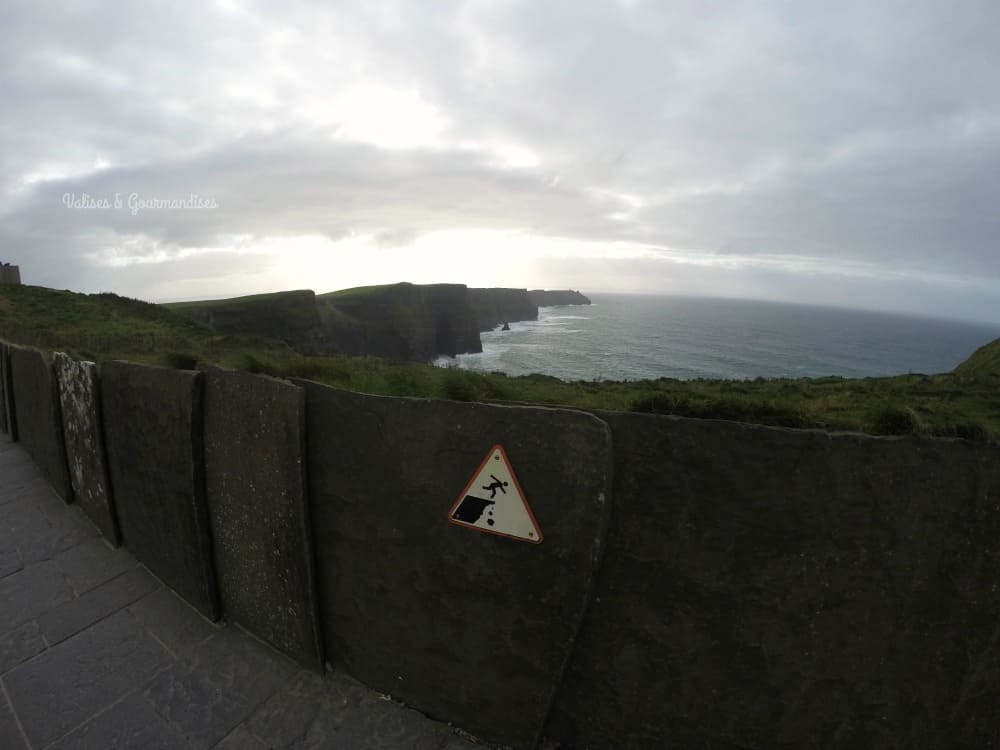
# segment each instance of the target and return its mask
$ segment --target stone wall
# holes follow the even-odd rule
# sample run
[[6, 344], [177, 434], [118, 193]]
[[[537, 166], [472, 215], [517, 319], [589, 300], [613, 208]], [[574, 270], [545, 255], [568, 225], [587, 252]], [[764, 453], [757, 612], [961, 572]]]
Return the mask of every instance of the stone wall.
[[615, 436], [615, 483], [611, 533], [594, 600], [547, 732], [574, 747], [839, 747], [892, 748], [989, 747], [1000, 740], [996, 709], [1000, 693], [1000, 585], [1000, 446], [915, 438], [879, 438], [642, 415], [602, 414]]
[[37, 464], [46, 478], [64, 501], [68, 503], [73, 502], [73, 491], [71, 485], [63, 437], [58, 387], [50, 355], [36, 350], [10, 345], [8, 352], [8, 362], [18, 439]]
[[[1000, 744], [996, 707], [1000, 701], [1000, 446], [956, 440], [870, 437], [656, 416], [374, 397], [305, 382], [291, 384], [242, 373], [198, 373], [105, 362], [98, 372], [101, 409], [64, 406], [61, 423], [51, 367], [41, 353], [13, 348], [5, 408], [40, 464], [51, 465], [58, 435], [73, 457], [83, 434], [106, 434], [111, 514], [120, 525], [124, 543], [163, 580], [209, 617], [227, 616], [310, 667], [335, 662], [369, 685], [490, 741], [530, 749], [545, 734], [567, 747], [605, 748], [686, 747], [988, 747]], [[543, 537], [539, 542], [479, 532], [455, 507], [496, 445], [504, 448]], [[67, 385], [94, 374], [90, 366], [65, 362]], [[91, 455], [83, 473], [101, 474]]]

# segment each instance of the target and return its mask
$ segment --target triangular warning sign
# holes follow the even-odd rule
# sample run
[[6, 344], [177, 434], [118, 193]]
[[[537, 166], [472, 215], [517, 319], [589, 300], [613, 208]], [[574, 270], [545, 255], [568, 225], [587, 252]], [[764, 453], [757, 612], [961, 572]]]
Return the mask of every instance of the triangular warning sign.
[[538, 544], [542, 541], [543, 536], [514, 472], [509, 459], [502, 446], [494, 445], [448, 513], [448, 522], [480, 531]]

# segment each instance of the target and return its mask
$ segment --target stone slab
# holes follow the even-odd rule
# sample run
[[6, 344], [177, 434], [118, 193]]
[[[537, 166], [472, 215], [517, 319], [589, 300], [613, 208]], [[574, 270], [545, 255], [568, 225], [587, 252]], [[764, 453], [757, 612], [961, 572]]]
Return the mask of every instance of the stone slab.
[[[310, 494], [317, 552], [321, 610], [327, 654], [362, 682], [440, 720], [451, 721], [485, 740], [526, 748], [536, 744], [587, 603], [606, 532], [611, 475], [610, 434], [606, 424], [592, 415], [572, 411], [367, 396], [303, 382], [306, 389]], [[530, 544], [449, 524], [450, 509], [494, 444], [503, 444], [544, 536], [542, 544]]]
[[0, 675], [1, 675], [41, 652], [47, 647], [36, 620], [31, 620], [0, 637]]
[[18, 750], [27, 749], [27, 745], [21, 732], [17, 725], [14, 715], [8, 704], [4, 695], [0, 692], [0, 746], [8, 750]]
[[107, 710], [91, 719], [50, 746], [47, 750], [189, 750], [191, 746], [177, 728], [158, 716], [150, 704], [138, 692], [133, 692]]
[[225, 616], [309, 668], [321, 671], [323, 664], [315, 588], [312, 534], [305, 484], [305, 440], [303, 389], [286, 382], [240, 372], [213, 371], [205, 374], [205, 454], [206, 488], [219, 587]]
[[96, 364], [89, 362], [77, 361], [62, 353], [55, 353], [54, 364], [59, 391], [63, 433], [72, 489], [76, 501], [105, 537], [115, 545], [120, 545], [121, 539], [112, 498], [100, 412], [100, 388]]
[[996, 706], [1000, 704], [1000, 585], [1000, 446], [915, 438], [874, 438], [645, 415], [606, 414], [615, 443], [614, 512], [607, 553], [591, 605], [546, 734], [572, 747], [769, 747], [890, 748], [989, 747], [1000, 743]]
[[14, 346], [9, 347], [10, 371], [13, 389], [13, 399], [16, 405], [18, 439], [23, 447], [35, 461], [43, 475], [65, 502], [72, 502], [73, 496], [63, 438], [58, 389], [52, 365], [40, 351]]
[[135, 567], [136, 559], [124, 549], [111, 549], [106, 541], [98, 537], [86, 541], [57, 555], [55, 559], [78, 596], [110, 580]]
[[0, 601], [3, 605], [0, 609], [0, 633], [6, 633], [74, 598], [73, 592], [55, 562], [48, 561], [29, 566], [20, 571], [0, 580]]
[[201, 373], [138, 365], [112, 361], [101, 366], [101, 399], [109, 470], [123, 543], [152, 572], [205, 615], [216, 620], [220, 614], [204, 486]]
[[128, 608], [130, 613], [145, 626], [148, 631], [176, 657], [184, 657], [217, 632], [218, 626], [211, 623], [169, 589], [161, 588], [145, 596]]
[[31, 744], [36, 747], [44, 747], [136, 689], [170, 664], [170, 657], [127, 612], [123, 610], [9, 672], [3, 679], [8, 695]]
[[48, 644], [53, 645], [70, 637], [106, 617], [131, 604], [159, 587], [159, 583], [150, 574], [140, 567], [136, 567], [72, 600], [50, 610], [39, 617], [39, 625]]
[[179, 727], [195, 748], [207, 750], [224, 738], [282, 686], [296, 672], [292, 662], [265, 646], [251, 640], [231, 626], [219, 631], [190, 654], [161, 673], [145, 687], [144, 694], [159, 714]]

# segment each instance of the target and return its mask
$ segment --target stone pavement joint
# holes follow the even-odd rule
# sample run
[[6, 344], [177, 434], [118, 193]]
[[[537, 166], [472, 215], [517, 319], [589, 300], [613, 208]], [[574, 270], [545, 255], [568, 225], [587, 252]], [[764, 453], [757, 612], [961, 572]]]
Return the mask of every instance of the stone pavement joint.
[[179, 750], [297, 748], [472, 750], [482, 747], [445, 724], [434, 721], [371, 690], [337, 669], [322, 676], [304, 669], [235, 626], [209, 622], [141, 566], [129, 552], [109, 546], [78, 507], [63, 504], [21, 447], [0, 436], [0, 637], [0, 746], [6, 750], [74, 750], [120, 748], [143, 750]]

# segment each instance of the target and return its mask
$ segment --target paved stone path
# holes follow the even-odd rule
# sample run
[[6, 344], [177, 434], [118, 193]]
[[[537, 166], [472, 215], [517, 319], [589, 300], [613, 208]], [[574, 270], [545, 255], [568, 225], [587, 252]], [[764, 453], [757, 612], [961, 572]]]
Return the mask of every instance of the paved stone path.
[[0, 434], [0, 749], [108, 750], [112, 748], [253, 750], [283, 748], [483, 750], [448, 727], [395, 703], [337, 671], [322, 676], [306, 671], [234, 626], [211, 624], [166, 588], [126, 551], [111, 548], [77, 507], [65, 505], [43, 479], [25, 452]]

